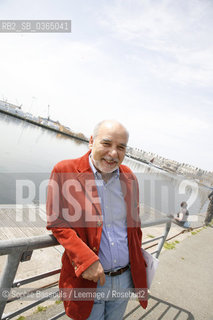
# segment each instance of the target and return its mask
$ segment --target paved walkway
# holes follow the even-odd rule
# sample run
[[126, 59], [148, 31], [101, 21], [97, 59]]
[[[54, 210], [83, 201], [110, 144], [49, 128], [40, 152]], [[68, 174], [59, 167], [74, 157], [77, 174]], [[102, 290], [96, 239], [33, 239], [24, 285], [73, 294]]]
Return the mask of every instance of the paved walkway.
[[213, 320], [213, 279], [212, 275], [213, 265], [213, 228], [209, 227], [177, 244], [175, 249], [171, 250], [165, 250], [160, 256], [160, 262], [151, 290], [151, 296], [149, 301], [149, 305], [146, 311], [141, 308], [136, 301], [129, 302], [127, 309], [125, 319], [165, 320], [180, 320], [184, 319], [197, 320]]
[[[150, 320], [213, 320], [213, 279], [212, 275], [213, 265], [213, 251], [212, 247], [213, 241], [213, 228], [209, 227], [202, 230], [198, 233], [187, 238], [178, 244], [176, 244], [176, 248], [172, 250], [165, 250], [160, 256], [160, 263], [151, 289], [151, 293], [147, 310], [143, 310], [137, 301], [130, 301], [127, 308], [124, 319], [127, 320], [133, 319], [137, 320], [141, 319]], [[58, 309], [58, 312], [63, 309], [62, 305], [50, 307], [44, 312], [40, 312], [30, 317], [27, 317], [27, 320], [47, 319], [57, 313], [56, 308]], [[65, 315], [62, 319], [69, 319]]]

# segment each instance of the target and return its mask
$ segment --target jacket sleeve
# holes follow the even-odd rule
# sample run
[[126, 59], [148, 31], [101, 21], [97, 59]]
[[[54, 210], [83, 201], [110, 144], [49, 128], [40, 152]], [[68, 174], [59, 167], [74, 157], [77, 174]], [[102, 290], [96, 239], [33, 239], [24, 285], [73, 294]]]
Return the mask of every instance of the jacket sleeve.
[[99, 259], [98, 257], [87, 245], [78, 235], [76, 231], [63, 217], [62, 212], [62, 208], [63, 202], [62, 200], [60, 175], [54, 167], [51, 175], [48, 187], [46, 207], [47, 219], [47, 229], [52, 231], [53, 234], [60, 244], [64, 247], [70, 262], [73, 266], [75, 271], [76, 276], [78, 277], [93, 263]]
[[60, 244], [65, 248], [66, 252], [71, 264], [73, 265], [75, 272], [76, 276], [78, 277], [92, 264], [96, 261], [99, 260], [98, 256], [87, 246], [85, 242], [82, 241], [73, 229], [69, 228], [53, 228], [52, 231], [53, 234]]

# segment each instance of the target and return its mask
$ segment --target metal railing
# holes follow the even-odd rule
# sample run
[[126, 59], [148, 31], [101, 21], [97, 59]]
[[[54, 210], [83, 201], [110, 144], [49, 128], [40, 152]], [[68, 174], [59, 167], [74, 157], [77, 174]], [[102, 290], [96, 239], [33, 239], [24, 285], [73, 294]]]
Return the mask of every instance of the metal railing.
[[[34, 250], [57, 246], [60, 245], [53, 235], [46, 235], [44, 236], [37, 236], [29, 238], [22, 239], [4, 240], [0, 241], [0, 256], [7, 255], [7, 260], [0, 278], [0, 319], [5, 320], [11, 319], [51, 298], [51, 294], [44, 297], [44, 298], [36, 300], [36, 301], [28, 305], [8, 314], [3, 314], [3, 313], [8, 302], [8, 296], [12, 288], [19, 288], [24, 285], [49, 277], [58, 273], [60, 273], [60, 269], [57, 269], [44, 273], [25, 279], [19, 281], [15, 281], [15, 278], [20, 261], [21, 262], [29, 261], [31, 257]], [[154, 252], [150, 252], [156, 257], [159, 256], [163, 246], [168, 234], [171, 227], [171, 218], [163, 218], [159, 220], [142, 223], [142, 228], [150, 227], [156, 225], [160, 225], [165, 224], [164, 232], [162, 235], [143, 242], [142, 246], [143, 245], [158, 241], [157, 248]], [[59, 318], [65, 314], [65, 312], [61, 312], [60, 314], [56, 315], [48, 320], [55, 320]], [[3, 294], [6, 292], [8, 294]]]

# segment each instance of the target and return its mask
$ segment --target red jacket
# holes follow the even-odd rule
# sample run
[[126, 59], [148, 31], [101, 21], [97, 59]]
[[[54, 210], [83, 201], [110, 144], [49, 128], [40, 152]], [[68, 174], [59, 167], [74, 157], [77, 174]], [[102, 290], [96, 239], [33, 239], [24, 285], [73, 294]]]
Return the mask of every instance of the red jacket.
[[[102, 230], [102, 216], [100, 203], [98, 201], [98, 194], [93, 173], [89, 164], [89, 153], [78, 159], [60, 161], [55, 167], [52, 172], [48, 189], [47, 202], [47, 228], [52, 230], [53, 234], [65, 249], [62, 259], [62, 267], [60, 277], [59, 286], [61, 289], [68, 288], [71, 293], [73, 288], [97, 288], [97, 283], [82, 278], [81, 275], [88, 267], [98, 259], [98, 255]], [[144, 259], [141, 250], [142, 236], [141, 225], [139, 217], [139, 196], [138, 185], [136, 177], [128, 167], [121, 165], [119, 169], [121, 185], [127, 209], [127, 230], [132, 279], [135, 287], [136, 288], [147, 290], [146, 272]], [[83, 320], [88, 318], [93, 306], [93, 300], [81, 301], [73, 299], [68, 300], [65, 298], [64, 305], [66, 314], [73, 319]], [[147, 297], [138, 300], [144, 309], [147, 307]]]

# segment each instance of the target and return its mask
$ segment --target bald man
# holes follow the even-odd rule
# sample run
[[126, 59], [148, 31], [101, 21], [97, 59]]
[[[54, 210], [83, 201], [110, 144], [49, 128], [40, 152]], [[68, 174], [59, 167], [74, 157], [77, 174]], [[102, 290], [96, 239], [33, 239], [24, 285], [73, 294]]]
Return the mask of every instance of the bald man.
[[120, 122], [109, 120], [104, 120], [96, 126], [89, 142], [89, 152], [81, 158], [61, 161], [53, 168], [48, 189], [47, 205], [48, 229], [51, 229], [53, 234], [65, 249], [62, 259], [62, 267], [59, 284], [61, 295], [67, 315], [74, 320], [92, 319], [96, 320], [109, 319], [122, 319], [129, 299], [133, 290], [136, 294], [142, 307], [147, 308], [147, 288], [145, 262], [141, 250], [142, 235], [139, 214], [139, 193], [137, 179], [130, 169], [122, 164], [124, 159], [129, 135], [125, 127]]

